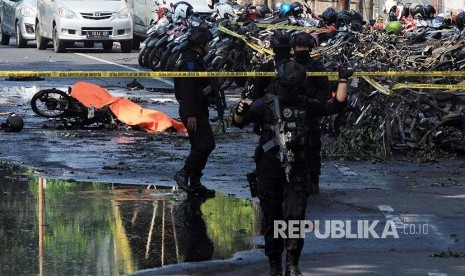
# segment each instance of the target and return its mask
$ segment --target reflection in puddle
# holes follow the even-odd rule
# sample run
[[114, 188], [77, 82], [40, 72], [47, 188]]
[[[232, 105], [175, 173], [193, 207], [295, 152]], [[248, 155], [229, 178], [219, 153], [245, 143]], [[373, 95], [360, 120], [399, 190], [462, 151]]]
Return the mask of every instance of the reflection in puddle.
[[28, 274], [51, 275], [110, 275], [131, 273], [139, 270], [178, 263], [230, 258], [234, 252], [256, 248], [250, 241], [253, 236], [259, 235], [259, 212], [258, 205], [248, 200], [233, 198], [219, 194], [213, 199], [203, 200], [187, 198], [184, 194], [175, 195], [168, 189], [147, 189], [141, 186], [134, 186], [98, 183], [69, 182], [61, 180], [45, 180], [14, 175], [10, 172], [0, 168], [0, 253], [0, 275], [23, 275]]

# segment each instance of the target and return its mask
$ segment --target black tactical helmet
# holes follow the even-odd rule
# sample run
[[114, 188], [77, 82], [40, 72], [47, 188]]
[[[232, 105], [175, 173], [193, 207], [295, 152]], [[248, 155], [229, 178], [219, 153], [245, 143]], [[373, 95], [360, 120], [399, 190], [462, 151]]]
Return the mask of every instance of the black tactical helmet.
[[201, 26], [197, 26], [192, 28], [190, 33], [188, 36], [188, 40], [191, 44], [196, 45], [204, 44], [209, 43], [212, 39], [213, 41], [213, 35], [211, 31], [206, 28]]
[[287, 31], [283, 30], [275, 30], [272, 36], [271, 37], [270, 42], [271, 48], [289, 48], [291, 47], [290, 43], [290, 39], [291, 39], [290, 35]]
[[272, 13], [271, 9], [266, 5], [264, 4], [260, 4], [256, 6], [256, 11], [262, 19], [263, 18], [266, 16], [266, 14], [270, 14]]
[[393, 6], [393, 8], [392, 6], [388, 14], [389, 20], [390, 21], [398, 21], [397, 14], [396, 16], [397, 6]]
[[23, 129], [24, 123], [22, 118], [18, 115], [14, 113], [12, 113], [7, 117], [6, 122], [1, 124], [1, 128], [5, 130], [7, 132], [19, 132]]
[[304, 11], [304, 9], [303, 5], [299, 2], [292, 2], [290, 5], [290, 10], [291, 14], [295, 17], [299, 17]]
[[420, 14], [420, 11], [422, 7], [421, 5], [414, 5], [416, 6], [410, 5], [409, 12], [412, 17], [414, 17], [418, 14]]
[[352, 20], [354, 21], [358, 21], [363, 22], [363, 17], [361, 13], [353, 10], [351, 12], [352, 16]]
[[342, 10], [344, 11], [339, 12], [337, 16], [337, 25], [340, 26], [347, 24], [349, 24], [352, 20], [352, 14], [351, 12], [347, 10]]
[[298, 86], [302, 86], [305, 82], [306, 78], [306, 71], [302, 65], [297, 62], [293, 60], [289, 60], [280, 64], [277, 69], [277, 74], [276, 79], [280, 85], [294, 87]]
[[322, 16], [321, 16], [326, 25], [328, 25], [328, 26], [333, 24], [336, 23], [338, 15], [337, 11], [334, 8], [330, 7], [329, 6], [322, 14]]
[[292, 37], [290, 42], [292, 47], [299, 46], [306, 46], [310, 47], [310, 49], [314, 48], [316, 45], [316, 41], [314, 37], [308, 33], [303, 31], [301, 32], [295, 33]]
[[423, 19], [432, 19], [436, 13], [436, 12], [435, 8], [431, 5], [424, 5], [421, 7], [420, 14], [422, 15]]
[[407, 18], [409, 16], [410, 12], [410, 7], [413, 5], [410, 3], [408, 3], [404, 5], [402, 13], [402, 17]]

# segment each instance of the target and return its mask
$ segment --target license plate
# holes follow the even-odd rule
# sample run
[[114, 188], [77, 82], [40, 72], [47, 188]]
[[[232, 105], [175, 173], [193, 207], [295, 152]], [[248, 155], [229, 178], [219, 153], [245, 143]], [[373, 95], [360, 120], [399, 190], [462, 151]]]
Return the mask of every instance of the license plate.
[[109, 36], [109, 32], [107, 31], [87, 31], [86, 34], [87, 34], [87, 38], [108, 38]]

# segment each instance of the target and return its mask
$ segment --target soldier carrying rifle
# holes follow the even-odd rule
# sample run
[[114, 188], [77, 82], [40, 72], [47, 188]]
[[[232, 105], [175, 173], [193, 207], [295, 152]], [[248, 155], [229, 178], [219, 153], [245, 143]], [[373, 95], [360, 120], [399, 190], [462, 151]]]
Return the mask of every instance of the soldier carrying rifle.
[[258, 122], [261, 126], [262, 132], [255, 153], [255, 161], [257, 165], [257, 190], [252, 192], [258, 195], [264, 219], [265, 253], [269, 257], [270, 275], [282, 275], [281, 254], [286, 249], [286, 275], [302, 275], [298, 265], [299, 260], [304, 241], [300, 238], [296, 239], [275, 238], [274, 220], [283, 220], [287, 222], [291, 220], [305, 220], [307, 198], [310, 192], [308, 177], [309, 166], [305, 150], [308, 145], [308, 120], [313, 117], [324, 116], [334, 114], [342, 110], [345, 105], [347, 94], [347, 79], [353, 74], [353, 70], [339, 70], [339, 85], [334, 99], [324, 103], [306, 96], [306, 70], [298, 63], [294, 61], [287, 61], [280, 64], [277, 70], [277, 76], [273, 85], [269, 87], [266, 95], [258, 99], [251, 104], [245, 100], [241, 100], [236, 107], [232, 120], [233, 124], [241, 128], [252, 122]]

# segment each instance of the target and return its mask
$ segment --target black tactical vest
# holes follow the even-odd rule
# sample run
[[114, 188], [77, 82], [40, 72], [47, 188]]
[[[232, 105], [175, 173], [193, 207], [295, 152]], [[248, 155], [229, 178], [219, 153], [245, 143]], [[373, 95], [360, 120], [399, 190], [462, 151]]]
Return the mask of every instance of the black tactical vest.
[[[293, 104], [281, 104], [280, 109], [281, 113], [281, 117], [284, 122], [284, 130], [289, 140], [287, 144], [288, 149], [290, 149], [295, 153], [303, 151], [308, 142], [308, 121], [307, 110], [306, 112], [308, 98], [305, 96], [300, 96]], [[267, 94], [265, 97], [267, 108], [263, 118], [262, 133], [260, 140], [260, 145], [264, 146], [264, 150], [265, 152], [270, 149], [271, 142], [275, 137], [274, 129], [278, 126], [275, 125], [274, 100], [275, 95], [271, 94]]]

